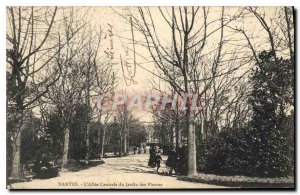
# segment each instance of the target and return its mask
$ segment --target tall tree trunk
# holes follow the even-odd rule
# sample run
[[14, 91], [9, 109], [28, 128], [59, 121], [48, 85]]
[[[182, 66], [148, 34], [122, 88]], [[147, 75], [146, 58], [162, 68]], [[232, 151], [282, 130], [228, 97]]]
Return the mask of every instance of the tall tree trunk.
[[125, 128], [124, 137], [124, 141], [123, 139], [124, 143], [123, 146], [124, 144], [124, 152], [125, 156], [127, 153], [127, 133]]
[[[16, 131], [14, 134], [14, 140], [12, 150], [13, 148], [11, 169], [12, 168], [10, 176], [13, 178], [17, 178], [18, 179], [22, 177], [21, 160], [21, 143], [22, 131], [24, 127], [23, 120], [24, 122], [24, 113], [22, 109], [18, 109], [19, 114], [16, 115], [18, 123], [17, 123], [15, 127]], [[20, 105], [19, 107], [21, 107]]]
[[196, 149], [195, 136], [195, 132], [194, 117], [192, 112], [188, 109], [187, 113], [187, 117], [188, 135], [188, 175], [193, 175], [197, 173], [196, 166]]
[[103, 131], [102, 139], [101, 148], [101, 160], [104, 156], [104, 147], [105, 143], [106, 129], [106, 124], [104, 124]]
[[176, 135], [176, 150], [177, 150], [182, 147], [182, 143], [181, 136], [182, 132], [180, 128], [179, 127], [179, 121], [180, 120], [176, 119], [175, 129]]
[[202, 112], [201, 123], [201, 129], [202, 139], [205, 140], [207, 135], [207, 132], [205, 128], [205, 124], [204, 126], [205, 120], [204, 115]]
[[177, 132], [176, 131], [176, 127], [175, 126], [171, 129], [172, 131], [171, 137], [172, 147], [175, 148], [176, 148], [177, 144], [177, 135], [176, 137]]
[[13, 151], [12, 166], [11, 177], [14, 178], [21, 178], [22, 174], [21, 173], [20, 153], [21, 147], [21, 139], [22, 129], [20, 128], [19, 132], [16, 133], [14, 142], [13, 147]]
[[101, 114], [99, 114], [98, 121], [99, 129], [98, 127], [97, 138], [97, 144], [99, 148], [98, 147], [99, 151], [100, 158], [102, 158], [102, 148], [103, 148], [101, 136]]
[[89, 118], [86, 125], [86, 153], [85, 160], [87, 165], [88, 163], [88, 161], [90, 157], [90, 138], [89, 140], [90, 134], [90, 127]]
[[122, 157], [123, 147], [123, 138], [121, 130], [120, 133], [120, 145], [119, 156]]
[[64, 139], [63, 153], [62, 160], [62, 169], [65, 169], [66, 166], [68, 161], [69, 144], [69, 136], [70, 132], [68, 126], [65, 130]]
[[124, 136], [123, 145], [124, 151], [124, 155], [128, 154], [127, 153], [128, 148], [127, 145], [128, 140], [127, 142], [128, 136], [127, 132], [128, 128], [128, 114], [127, 110], [125, 110], [124, 117], [123, 130]]
[[91, 87], [90, 79], [90, 75], [91, 67], [90, 63], [88, 63], [88, 67], [86, 77], [87, 86], [86, 87], [86, 105], [87, 111], [86, 118], [87, 116], [86, 127], [86, 154], [85, 159], [87, 165], [90, 157], [90, 122], [91, 118], [90, 99], [90, 85]]

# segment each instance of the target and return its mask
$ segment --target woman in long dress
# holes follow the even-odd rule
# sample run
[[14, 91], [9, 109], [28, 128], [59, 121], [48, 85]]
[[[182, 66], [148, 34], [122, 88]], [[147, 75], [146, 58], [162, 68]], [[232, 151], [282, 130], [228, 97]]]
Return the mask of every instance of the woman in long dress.
[[149, 151], [150, 157], [148, 162], [148, 166], [153, 167], [155, 167], [155, 154], [156, 156], [155, 152], [156, 154], [155, 147], [154, 145], [151, 145]]

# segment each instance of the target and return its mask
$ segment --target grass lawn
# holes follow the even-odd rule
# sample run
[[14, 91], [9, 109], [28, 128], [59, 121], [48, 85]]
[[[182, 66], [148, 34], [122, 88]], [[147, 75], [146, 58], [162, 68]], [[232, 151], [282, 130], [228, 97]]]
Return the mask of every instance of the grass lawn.
[[278, 178], [262, 178], [258, 177], [236, 176], [222, 176], [218, 175], [208, 174], [199, 173], [199, 174], [191, 176], [181, 176], [180, 175], [179, 180], [195, 182], [227, 186], [234, 187], [255, 188], [293, 188], [295, 187], [294, 182], [294, 178], [293, 176]]

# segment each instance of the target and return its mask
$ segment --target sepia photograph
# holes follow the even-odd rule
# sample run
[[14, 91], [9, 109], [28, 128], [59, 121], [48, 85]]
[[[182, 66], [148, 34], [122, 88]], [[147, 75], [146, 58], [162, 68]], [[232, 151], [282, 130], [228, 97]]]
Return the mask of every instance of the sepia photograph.
[[290, 6], [115, 6], [25, 6], [5, 6], [6, 24], [6, 69], [6, 190], [32, 189], [139, 190], [185, 190], [284, 189], [295, 190], [295, 74], [295, 8]]

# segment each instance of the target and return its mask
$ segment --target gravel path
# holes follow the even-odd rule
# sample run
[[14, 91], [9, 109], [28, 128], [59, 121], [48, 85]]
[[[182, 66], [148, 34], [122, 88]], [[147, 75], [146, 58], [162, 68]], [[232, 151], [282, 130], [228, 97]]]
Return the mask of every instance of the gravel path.
[[[12, 184], [11, 188], [14, 189], [77, 189], [143, 189], [147, 188], [150, 189], [170, 189], [177, 188], [181, 189], [186, 188], [226, 188], [222, 186], [211, 185], [199, 183], [195, 183], [177, 180], [176, 176], [167, 176], [156, 173], [154, 168], [150, 168], [147, 166], [148, 154], [140, 154], [138, 155], [132, 155], [120, 158], [111, 158], [105, 159], [105, 164], [83, 170], [76, 172], [61, 172], [59, 177], [44, 180], [38, 179], [28, 182]], [[167, 172], [166, 167], [162, 163], [161, 172]], [[164, 161], [166, 158], [164, 155], [163, 157]]]

